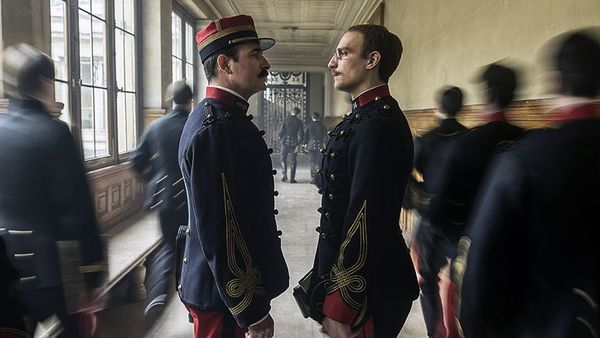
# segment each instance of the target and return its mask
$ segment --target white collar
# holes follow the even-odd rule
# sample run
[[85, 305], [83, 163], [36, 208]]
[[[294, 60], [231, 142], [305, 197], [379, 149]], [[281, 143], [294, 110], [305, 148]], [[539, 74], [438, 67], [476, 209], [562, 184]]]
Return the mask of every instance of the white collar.
[[243, 98], [240, 94], [236, 92], [231, 89], [222, 86], [214, 85], [209, 85], [206, 87], [212, 87], [220, 89], [230, 93], [238, 97], [244, 101], [245, 102], [247, 102], [247, 100]]

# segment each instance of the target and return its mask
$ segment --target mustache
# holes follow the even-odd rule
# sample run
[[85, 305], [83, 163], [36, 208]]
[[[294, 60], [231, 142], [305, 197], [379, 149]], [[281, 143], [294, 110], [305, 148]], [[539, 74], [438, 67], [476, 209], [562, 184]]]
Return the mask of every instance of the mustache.
[[269, 74], [268, 69], [266, 68], [264, 68], [258, 75], [259, 78], [264, 78], [268, 76]]

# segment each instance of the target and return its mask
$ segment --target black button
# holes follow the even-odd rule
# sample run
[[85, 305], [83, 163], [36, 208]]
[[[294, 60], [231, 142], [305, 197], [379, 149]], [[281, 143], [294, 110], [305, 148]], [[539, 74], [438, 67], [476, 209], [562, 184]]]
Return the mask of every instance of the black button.
[[315, 173], [318, 175], [322, 174], [321, 173], [321, 169], [319, 168], [317, 169], [316, 169]]
[[319, 194], [323, 194], [323, 190], [321, 189], [319, 189], [318, 192]]
[[336, 175], [332, 174], [331, 173], [330, 178], [333, 182], [335, 180], [335, 176]]
[[341, 130], [343, 131], [340, 131], [339, 136], [344, 136], [345, 132], [345, 130]]
[[319, 226], [318, 225], [315, 229], [315, 231], [320, 233], [321, 231], [321, 227]]
[[327, 239], [328, 236], [327, 235], [325, 232], [321, 232], [320, 236], [323, 240]]
[[251, 120], [255, 117], [251, 114], [249, 114], [248, 117], [249, 120]]
[[325, 148], [321, 148], [320, 151], [323, 155], [324, 154], [326, 153], [326, 149]]
[[329, 130], [328, 134], [327, 132], [328, 136], [330, 136], [330, 137], [334, 135], [334, 133], [332, 129], [330, 132]]
[[333, 159], [336, 157], [336, 153], [334, 152], [333, 152], [329, 154], [329, 157]]
[[276, 175], [277, 174], [277, 170], [272, 170], [272, 175]]
[[259, 132], [261, 136], [266, 134], [266, 131], [264, 130], [262, 130]]
[[330, 214], [329, 212], [325, 212], [324, 217], [328, 219]]
[[277, 236], [280, 236], [278, 237], [282, 236], [282, 231], [280, 230], [277, 231]]
[[334, 199], [334, 194], [329, 194], [329, 199], [332, 200]]
[[324, 208], [320, 207], [316, 210], [320, 213], [323, 213], [323, 209]]
[[279, 213], [280, 212], [276, 209], [273, 211], [274, 215], [278, 215]]
[[279, 194], [279, 192], [278, 191], [274, 191], [273, 194], [274, 196], [278, 196]]
[[268, 154], [272, 154], [274, 150], [272, 149], [274, 148], [269, 148], [268, 150]]

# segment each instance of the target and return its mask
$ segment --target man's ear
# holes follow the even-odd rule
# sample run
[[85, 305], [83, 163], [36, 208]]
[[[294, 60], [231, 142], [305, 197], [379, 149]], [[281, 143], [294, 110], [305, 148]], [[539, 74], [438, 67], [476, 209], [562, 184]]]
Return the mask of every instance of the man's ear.
[[229, 58], [223, 54], [220, 54], [217, 58], [217, 64], [218, 70], [227, 74], [231, 74], [232, 72], [229, 64], [230, 60], [230, 58]]
[[370, 69], [374, 69], [380, 62], [381, 58], [381, 53], [377, 51], [373, 51], [368, 55], [367, 60], [366, 68], [370, 70]]

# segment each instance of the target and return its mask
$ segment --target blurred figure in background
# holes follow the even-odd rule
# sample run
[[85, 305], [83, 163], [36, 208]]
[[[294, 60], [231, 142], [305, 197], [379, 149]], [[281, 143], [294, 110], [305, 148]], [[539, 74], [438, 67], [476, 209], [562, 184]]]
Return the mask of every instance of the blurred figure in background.
[[186, 191], [177, 157], [180, 137], [188, 116], [191, 111], [193, 94], [191, 89], [183, 80], [170, 84], [167, 90], [167, 100], [173, 100], [173, 107], [171, 111], [151, 124], [142, 136], [139, 145], [132, 158], [133, 169], [141, 176], [148, 185], [144, 206], [150, 210], [157, 210], [164, 241], [162, 246], [153, 256], [150, 263], [150, 271], [147, 279], [148, 299], [144, 314], [158, 314], [164, 309], [174, 267], [175, 240], [179, 226], [187, 224], [188, 211]]
[[[12, 96], [21, 100], [9, 110], [8, 115], [0, 120], [0, 163], [9, 164], [0, 166], [0, 217], [1, 235], [5, 241], [10, 260], [20, 273], [19, 286], [21, 290], [21, 299], [36, 324], [56, 314], [64, 329], [62, 337], [86, 337], [92, 334], [80, 325], [86, 319], [80, 309], [90, 305], [80, 303], [81, 296], [72, 292], [81, 289], [95, 289], [101, 286], [106, 274], [106, 267], [103, 243], [99, 235], [94, 209], [80, 151], [66, 124], [51, 117], [47, 107], [54, 103], [54, 64], [49, 56], [26, 44], [21, 44], [6, 48], [4, 56], [5, 80]], [[66, 284], [75, 281], [75, 285]]]
[[287, 163], [288, 153], [291, 157], [290, 170], [290, 183], [296, 183], [295, 177], [297, 164], [297, 157], [298, 145], [302, 143], [302, 140], [304, 131], [302, 121], [297, 117], [300, 112], [300, 108], [294, 107], [292, 110], [290, 115], [284, 120], [279, 133], [279, 138], [282, 143], [281, 151], [282, 181], [284, 182], [288, 180], [287, 173]]
[[417, 273], [421, 291], [420, 298], [423, 314], [429, 337], [435, 337], [436, 333], [444, 335], [445, 330], [442, 320], [442, 311], [438, 285], [439, 280], [438, 275], [441, 269], [447, 264], [448, 250], [451, 245], [449, 241], [445, 236], [430, 225], [427, 211], [429, 199], [435, 193], [438, 186], [437, 181], [443, 168], [441, 163], [448, 145], [467, 129], [455, 119], [463, 105], [463, 93], [459, 87], [446, 87], [439, 92], [436, 98], [437, 108], [436, 115], [440, 120], [439, 126], [419, 137], [415, 141], [415, 160], [413, 176], [411, 180], [410, 190], [412, 205], [418, 213], [420, 217], [414, 243], [411, 247], [411, 254]]
[[320, 168], [322, 156], [320, 152], [325, 146], [325, 142], [327, 137], [327, 132], [325, 127], [321, 121], [321, 115], [317, 112], [313, 112], [311, 115], [311, 121], [307, 123], [304, 139], [309, 156], [311, 183], [316, 184], [315, 176], [317, 172]]
[[478, 196], [478, 206], [469, 222], [467, 236], [461, 238], [458, 257], [454, 263], [457, 283], [460, 292], [457, 304], [464, 337], [596, 337], [600, 330], [600, 256], [597, 243], [600, 233], [598, 210], [600, 210], [600, 106], [598, 99], [600, 88], [600, 44], [596, 36], [584, 30], [560, 36], [557, 49], [553, 53], [552, 59], [559, 91], [558, 106], [548, 114], [553, 122], [552, 128], [533, 132], [495, 159], [487, 175], [486, 183]]

